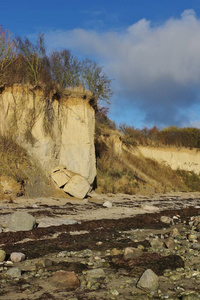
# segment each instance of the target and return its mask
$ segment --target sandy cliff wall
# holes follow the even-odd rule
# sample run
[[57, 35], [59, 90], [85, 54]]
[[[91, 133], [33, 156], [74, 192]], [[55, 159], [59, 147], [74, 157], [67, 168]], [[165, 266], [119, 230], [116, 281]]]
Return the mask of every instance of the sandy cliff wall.
[[200, 152], [196, 149], [192, 149], [192, 150], [185, 148], [178, 149], [173, 147], [164, 148], [160, 148], [146, 147], [139, 146], [138, 149], [141, 154], [145, 157], [148, 158], [153, 159], [160, 163], [164, 163], [168, 165], [173, 169], [175, 170], [179, 168], [180, 169], [188, 171], [192, 171], [199, 175], [200, 171]]
[[95, 123], [94, 110], [91, 106], [88, 98], [84, 99], [78, 96], [69, 96], [60, 100], [58, 95], [53, 92], [46, 98], [43, 90], [37, 89], [35, 90], [28, 86], [15, 85], [11, 87], [0, 88], [0, 134], [8, 136], [12, 136], [15, 141], [26, 149], [31, 156], [39, 163], [48, 175], [53, 168], [59, 165], [65, 165], [67, 169], [80, 174], [86, 178], [91, 185], [96, 175], [96, 169], [94, 143], [94, 133]]

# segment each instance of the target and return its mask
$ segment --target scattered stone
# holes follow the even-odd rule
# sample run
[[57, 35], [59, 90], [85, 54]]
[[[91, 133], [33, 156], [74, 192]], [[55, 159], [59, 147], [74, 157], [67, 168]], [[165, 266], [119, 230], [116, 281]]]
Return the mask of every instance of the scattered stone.
[[90, 289], [92, 287], [97, 284], [98, 284], [97, 287], [98, 288], [100, 283], [104, 280], [106, 276], [104, 270], [102, 269], [91, 269], [93, 270], [88, 270], [86, 275], [87, 287], [88, 288]]
[[124, 260], [127, 260], [141, 256], [143, 253], [143, 251], [137, 248], [127, 247], [126, 249], [125, 247], [124, 253], [124, 257], [123, 255]]
[[163, 248], [164, 244], [164, 242], [162, 240], [158, 239], [153, 239], [149, 241], [151, 246], [151, 247], [156, 248]]
[[46, 258], [47, 259], [40, 260], [40, 261], [36, 263], [36, 267], [39, 268], [45, 268], [49, 267], [53, 265], [53, 263], [50, 259]]
[[26, 212], [16, 212], [11, 215], [8, 223], [8, 227], [10, 230], [17, 231], [28, 231], [33, 229], [36, 225], [36, 221], [34, 217], [28, 213]]
[[121, 251], [116, 248], [113, 248], [110, 253], [110, 256], [117, 256], [121, 254]]
[[141, 289], [147, 291], [145, 292], [157, 291], [159, 287], [159, 282], [158, 277], [151, 269], [147, 269], [142, 275], [139, 280], [137, 284], [137, 287]]
[[11, 261], [15, 263], [25, 260], [25, 254], [20, 252], [15, 252], [11, 253], [10, 257]]
[[69, 252], [67, 251], [62, 251], [58, 253], [57, 257], [62, 257], [60, 258], [67, 257], [69, 256]]
[[191, 242], [197, 241], [198, 238], [196, 234], [191, 233], [191, 234], [188, 235], [188, 240]]
[[88, 249], [84, 249], [86, 250], [83, 250], [82, 257], [88, 257], [92, 256], [93, 253], [92, 250]]
[[119, 296], [119, 292], [115, 289], [111, 289], [110, 292], [111, 295], [115, 296]]
[[5, 260], [6, 256], [6, 252], [5, 251], [0, 249], [0, 262], [3, 262]]
[[58, 271], [51, 277], [51, 281], [53, 285], [63, 288], [67, 290], [73, 290], [77, 289], [80, 285], [80, 282], [75, 272], [71, 272], [60, 270], [62, 271]]
[[103, 207], [110, 208], [112, 208], [112, 203], [110, 201], [106, 201], [103, 203]]
[[160, 221], [165, 224], [172, 224], [173, 223], [173, 219], [169, 217], [165, 216], [161, 216]]
[[171, 237], [175, 237], [180, 236], [180, 232], [179, 231], [177, 228], [173, 228], [170, 233], [170, 234]]
[[175, 243], [173, 238], [171, 237], [169, 237], [169, 238], [165, 240], [165, 244], [168, 249], [174, 249], [175, 247]]
[[21, 270], [17, 267], [12, 267], [14, 268], [10, 268], [6, 273], [6, 275], [13, 278], [17, 278], [21, 277]]

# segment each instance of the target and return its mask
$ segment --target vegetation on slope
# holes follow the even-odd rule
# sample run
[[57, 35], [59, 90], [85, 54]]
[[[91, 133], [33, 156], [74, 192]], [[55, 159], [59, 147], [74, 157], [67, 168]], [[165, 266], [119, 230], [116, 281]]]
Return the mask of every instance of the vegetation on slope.
[[[200, 177], [192, 172], [189, 172], [180, 170], [174, 171], [170, 167], [139, 155], [133, 154], [137, 148], [137, 145], [150, 145], [156, 147], [158, 144], [158, 136], [164, 133], [155, 128], [145, 131], [134, 129], [133, 127], [121, 126], [121, 133], [117, 131], [114, 123], [106, 116], [107, 110], [103, 109], [103, 108], [96, 113], [96, 137], [95, 141], [97, 158], [97, 180], [98, 191], [105, 193], [109, 192], [114, 193], [125, 193], [129, 194], [142, 193], [166, 192], [185, 191], [200, 191]], [[113, 135], [120, 136], [123, 145], [123, 149], [121, 155], [115, 155], [112, 147], [106, 143], [106, 139], [100, 139], [101, 136], [107, 137], [108, 140]], [[172, 139], [171, 144], [163, 141], [159, 143], [160, 146], [175, 145], [176, 141]], [[183, 129], [181, 133], [187, 133], [191, 134], [196, 131]], [[171, 134], [170, 128], [169, 131], [165, 129], [166, 135], [169, 133], [168, 138]], [[197, 139], [198, 135], [194, 137]], [[176, 131], [176, 128], [172, 128]]]
[[23, 170], [27, 169], [29, 167], [30, 163], [29, 159], [25, 150], [17, 144], [11, 139], [6, 137], [0, 136], [0, 176], [4, 175], [5, 176], [11, 177], [19, 182], [22, 182], [26, 180], [26, 176]]
[[120, 125], [120, 130], [123, 134], [123, 138], [124, 142], [128, 145], [136, 146], [138, 145], [158, 147], [168, 146], [183, 147], [196, 148], [200, 148], [200, 129], [192, 127], [180, 128], [173, 126], [168, 127], [160, 130], [155, 126], [151, 129], [145, 128], [141, 130], [140, 129], [136, 129], [132, 126], [128, 126], [125, 124]]

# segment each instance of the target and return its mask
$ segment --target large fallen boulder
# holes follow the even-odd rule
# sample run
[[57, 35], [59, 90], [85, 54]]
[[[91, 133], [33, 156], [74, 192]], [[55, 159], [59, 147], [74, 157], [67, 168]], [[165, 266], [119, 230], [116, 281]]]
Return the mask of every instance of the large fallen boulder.
[[51, 176], [56, 185], [66, 193], [67, 193], [77, 198], [83, 199], [87, 194], [90, 191], [91, 187], [89, 183], [85, 177], [81, 176], [81, 175], [68, 170], [65, 166], [61, 165], [53, 169], [51, 173]]
[[69, 194], [77, 198], [83, 199], [87, 194], [90, 190], [90, 186], [88, 182], [85, 178], [78, 174], [72, 176], [68, 183], [64, 186], [64, 191]]
[[58, 186], [60, 188], [64, 187], [65, 184], [68, 183], [68, 182], [73, 175], [74, 173], [70, 171], [69, 172], [65, 166], [59, 166], [55, 168], [52, 171], [52, 172], [51, 176], [53, 180]]

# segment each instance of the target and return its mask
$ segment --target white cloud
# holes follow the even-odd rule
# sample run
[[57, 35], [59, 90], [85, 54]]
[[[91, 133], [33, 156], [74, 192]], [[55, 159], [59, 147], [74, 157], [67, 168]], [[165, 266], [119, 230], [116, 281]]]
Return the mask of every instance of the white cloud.
[[194, 10], [187, 10], [182, 13], [180, 18], [176, 19], [171, 18], [164, 23], [153, 27], [150, 21], [143, 19], [131, 25], [124, 32], [106, 32], [102, 33], [80, 29], [75, 29], [67, 32], [59, 31], [46, 34], [47, 43], [54, 48], [63, 47], [78, 51], [82, 54], [96, 56], [99, 62], [105, 66], [105, 70], [111, 77], [115, 79], [113, 87], [119, 97], [123, 96], [123, 102], [125, 107], [134, 108], [136, 106], [142, 109], [146, 114], [146, 120], [152, 122], [163, 125], [183, 123], [181, 120], [187, 118], [184, 109], [187, 109], [198, 101], [198, 97], [200, 90], [200, 21], [196, 16]]

